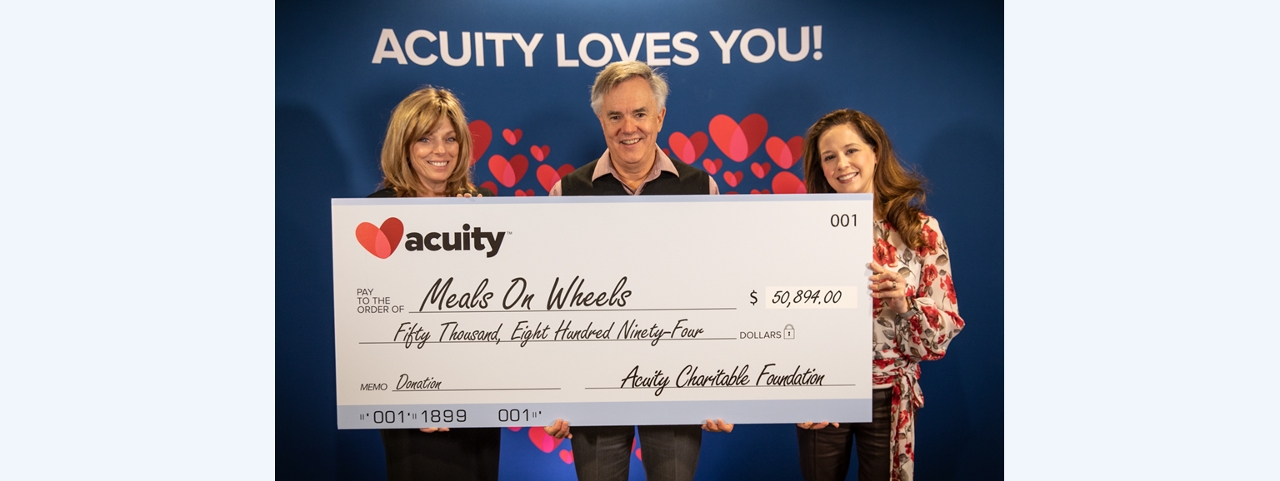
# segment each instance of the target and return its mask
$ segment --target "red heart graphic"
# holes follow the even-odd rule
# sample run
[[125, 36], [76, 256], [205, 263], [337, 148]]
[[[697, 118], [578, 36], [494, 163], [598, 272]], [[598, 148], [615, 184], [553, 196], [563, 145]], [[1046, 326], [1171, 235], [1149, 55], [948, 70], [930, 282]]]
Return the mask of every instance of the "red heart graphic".
[[521, 197], [527, 197], [525, 196], [531, 197], [536, 195], [533, 189], [521, 190], [517, 189], [514, 195]]
[[536, 160], [540, 162], [544, 160], [549, 153], [550, 149], [548, 145], [544, 145], [540, 147], [535, 145], [530, 147], [531, 154]]
[[671, 157], [671, 151], [667, 148], [662, 148], [663, 153], [669, 157]]
[[720, 194], [725, 195], [735, 195], [739, 194], [738, 192], [734, 191], [730, 191], [726, 192], [723, 192]]
[[363, 222], [357, 226], [355, 234], [358, 242], [369, 252], [378, 258], [385, 259], [391, 255], [399, 245], [399, 241], [404, 231], [404, 226], [398, 218], [392, 217], [385, 219], [380, 228], [368, 222]]
[[799, 136], [794, 136], [789, 141], [783, 142], [781, 138], [777, 137], [770, 137], [766, 143], [766, 151], [772, 160], [782, 168], [786, 170], [800, 160], [800, 156], [803, 148], [803, 139]]
[[686, 135], [680, 132], [674, 132], [669, 137], [668, 141], [671, 150], [679, 159], [687, 164], [692, 164], [702, 155], [708, 143], [708, 139], [706, 134], [702, 132], [696, 132], [691, 136], [686, 137]]
[[564, 164], [556, 169], [562, 178], [572, 173], [576, 169], [573, 165], [569, 164]]
[[571, 452], [564, 450], [559, 451], [559, 456], [562, 461], [567, 464], [573, 464], [573, 456]]
[[532, 443], [539, 449], [545, 453], [551, 453], [564, 440], [546, 434], [545, 430], [533, 427], [528, 430], [528, 435]]
[[767, 163], [754, 163], [754, 161], [751, 165], [751, 169], [754, 175], [761, 179], [766, 175], [767, 175], [771, 167], [771, 165]]
[[544, 164], [539, 166], [536, 172], [536, 176], [543, 189], [549, 192], [561, 178], [561, 174], [549, 165]]
[[772, 182], [773, 191], [778, 194], [799, 194], [806, 193], [806, 189], [803, 182], [793, 174], [787, 171], [783, 171], [775, 175]]
[[760, 190], [752, 189], [751, 194], [770, 194], [770, 192], [768, 189]]
[[489, 169], [499, 183], [507, 187], [511, 187], [521, 180], [528, 168], [528, 159], [521, 154], [516, 154], [509, 161], [500, 155], [495, 155], [489, 158]]
[[741, 123], [735, 121], [729, 116], [722, 114], [716, 116], [710, 121], [709, 129], [711, 136], [717, 147], [731, 159], [737, 162], [741, 162], [754, 153], [764, 139], [768, 128], [767, 120], [763, 116], [753, 113], [744, 118]]
[[474, 165], [482, 156], [490, 144], [492, 139], [492, 129], [484, 120], [474, 120], [468, 124], [468, 129], [471, 133], [473, 146], [472, 147], [472, 154], [471, 165]]
[[717, 158], [713, 161], [710, 159], [703, 159], [703, 167], [709, 174], [713, 175], [717, 173], [719, 169], [723, 166], [722, 159]]
[[502, 133], [503, 137], [510, 145], [514, 145], [521, 139], [522, 135], [522, 129], [515, 129], [514, 131], [510, 129], [504, 129]]
[[723, 177], [730, 187], [736, 187], [745, 175], [741, 172], [730, 172], [726, 171], [723, 176]]
[[498, 189], [496, 184], [491, 181], [485, 181], [479, 186], [487, 189], [491, 192], [496, 196], [498, 193]]
[[508, 427], [508, 429], [514, 432], [519, 432], [524, 427], [519, 427], [511, 426], [513, 427]]

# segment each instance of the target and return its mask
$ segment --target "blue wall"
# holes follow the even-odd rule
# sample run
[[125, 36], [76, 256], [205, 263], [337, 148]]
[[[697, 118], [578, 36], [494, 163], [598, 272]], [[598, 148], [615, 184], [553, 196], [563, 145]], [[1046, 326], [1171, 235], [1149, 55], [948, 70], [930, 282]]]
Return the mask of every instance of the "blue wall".
[[[492, 141], [475, 166], [475, 181], [493, 183], [500, 195], [547, 194], [536, 173], [539, 166], [583, 165], [605, 150], [601, 129], [589, 106], [589, 88], [599, 67], [558, 67], [556, 34], [564, 34], [566, 59], [579, 59], [579, 40], [591, 33], [619, 33], [628, 45], [636, 33], [694, 33], [698, 59], [691, 65], [662, 67], [672, 85], [660, 146], [670, 148], [672, 134], [710, 134], [709, 121], [721, 113], [739, 122], [752, 113], [765, 117], [769, 125], [758, 149], [738, 163], [710, 141], [700, 156], [689, 160], [701, 168], [720, 159], [715, 175], [722, 191], [747, 194], [783, 186], [780, 172], [800, 176], [800, 167], [772, 157], [766, 139], [790, 140], [827, 111], [847, 107], [865, 111], [885, 125], [901, 158], [930, 178], [929, 212], [938, 218], [951, 248], [961, 311], [968, 325], [943, 360], [924, 364], [922, 382], [927, 405], [919, 412], [916, 473], [922, 479], [990, 480], [1003, 478], [1003, 4], [987, 1], [940, 3], [868, 2], [650, 1], [640, 5], [571, 0], [528, 2], [486, 0], [465, 2], [278, 2], [276, 41], [276, 466], [279, 479], [375, 479], [385, 476], [380, 442], [375, 431], [337, 431], [335, 414], [329, 198], [366, 196], [379, 182], [378, 158], [389, 112], [406, 94], [425, 83], [450, 88], [461, 98], [470, 119], [484, 121], [493, 131]], [[793, 426], [740, 424], [733, 434], [706, 434], [698, 479], [800, 479]], [[411, 31], [447, 32], [452, 56], [459, 56], [461, 32], [519, 33], [527, 40], [542, 32], [530, 68], [515, 41], [505, 42], [505, 66], [497, 68], [493, 41], [486, 41], [484, 65], [448, 66], [442, 58], [427, 66], [388, 58], [373, 64], [383, 29], [392, 29], [400, 48]], [[788, 62], [777, 52], [761, 63], [747, 62], [735, 41], [726, 65], [712, 32], [786, 29], [790, 51], [797, 52], [800, 27], [822, 26], [822, 44], [801, 60]], [[572, 479], [572, 466], [534, 446], [525, 430], [503, 432], [502, 479]], [[528, 165], [526, 173], [512, 185], [500, 184], [488, 168], [520, 155]], [[417, 55], [439, 54], [440, 41], [415, 41]], [[749, 53], [762, 54], [766, 42], [758, 37], [749, 44]], [[532, 146], [551, 148], [544, 161], [533, 158]], [[522, 132], [514, 144], [503, 139], [503, 129]], [[599, 57], [604, 49], [597, 43], [588, 46], [588, 57]], [[657, 58], [690, 58], [673, 48]], [[633, 479], [643, 479], [639, 462], [633, 458]]]

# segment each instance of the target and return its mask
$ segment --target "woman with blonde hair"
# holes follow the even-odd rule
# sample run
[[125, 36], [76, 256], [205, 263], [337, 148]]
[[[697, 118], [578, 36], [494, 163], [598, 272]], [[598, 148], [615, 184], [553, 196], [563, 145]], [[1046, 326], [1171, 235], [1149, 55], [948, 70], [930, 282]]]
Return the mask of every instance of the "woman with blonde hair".
[[[859, 481], [882, 480], [905, 481], [913, 479], [916, 410], [924, 405], [918, 381], [921, 361], [943, 358], [950, 342], [965, 325], [958, 313], [949, 252], [936, 219], [924, 213], [925, 196], [924, 177], [902, 168], [883, 129], [871, 116], [844, 108], [823, 116], [808, 130], [803, 151], [805, 183], [809, 193], [872, 193], [875, 219], [870, 284], [873, 301], [873, 406], [871, 423], [803, 423], [798, 425], [801, 469], [805, 480], [844, 480], [850, 466], [851, 451], [856, 445]], [[847, 266], [860, 272], [863, 266]]]
[[391, 115], [381, 155], [381, 165], [384, 177], [379, 190], [368, 197], [425, 197], [490, 195], [494, 193], [476, 187], [471, 180], [470, 170], [472, 150], [472, 140], [460, 102], [450, 91], [428, 86], [416, 90], [398, 104]]
[[[415, 91], [399, 103], [392, 113], [382, 151], [381, 162], [384, 177], [379, 190], [368, 197], [392, 197], [493, 196], [492, 192], [473, 185], [470, 175], [472, 140], [461, 105], [452, 93], [444, 89], [424, 87]], [[385, 429], [381, 431], [386, 457], [388, 479], [394, 481], [436, 479], [494, 481], [498, 479], [500, 428], [468, 428], [454, 429], [433, 427], [417, 429]]]

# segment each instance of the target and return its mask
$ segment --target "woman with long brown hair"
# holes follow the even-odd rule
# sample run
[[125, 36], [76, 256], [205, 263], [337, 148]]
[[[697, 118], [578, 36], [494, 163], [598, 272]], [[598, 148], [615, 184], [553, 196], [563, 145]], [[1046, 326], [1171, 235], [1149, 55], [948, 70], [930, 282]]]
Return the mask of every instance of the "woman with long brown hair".
[[[493, 196], [492, 192], [473, 185], [470, 174], [472, 140], [460, 102], [449, 90], [423, 86], [398, 103], [391, 115], [380, 161], [384, 176], [380, 189], [368, 197], [392, 197]], [[434, 479], [493, 481], [498, 480], [500, 428], [469, 428], [455, 429], [430, 427], [418, 429], [385, 429], [381, 431], [386, 457], [388, 479], [394, 481]]]
[[867, 266], [875, 273], [869, 278], [873, 301], [873, 402], [871, 423], [803, 423], [798, 425], [801, 469], [805, 480], [843, 480], [849, 471], [852, 451], [856, 445], [860, 481], [880, 480], [907, 481], [914, 476], [915, 411], [924, 405], [918, 381], [921, 361], [943, 358], [948, 345], [965, 325], [958, 313], [949, 252], [936, 219], [924, 213], [925, 195], [923, 176], [904, 169], [894, 153], [887, 134], [874, 119], [858, 111], [843, 109], [824, 115], [807, 132], [803, 153], [806, 190], [811, 193], [873, 193], [874, 223], [873, 262]]

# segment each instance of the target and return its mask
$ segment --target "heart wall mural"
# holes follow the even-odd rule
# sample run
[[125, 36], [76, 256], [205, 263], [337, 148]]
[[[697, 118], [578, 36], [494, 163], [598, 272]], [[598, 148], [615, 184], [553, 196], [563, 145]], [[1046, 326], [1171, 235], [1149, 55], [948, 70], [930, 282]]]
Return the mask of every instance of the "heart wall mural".
[[[750, 113], [738, 119], [726, 114], [711, 114], [698, 130], [660, 132], [657, 145], [675, 162], [680, 162], [705, 171], [714, 178], [722, 194], [781, 194], [804, 193], [802, 167], [803, 132], [769, 132], [769, 121], [763, 113]], [[473, 182], [502, 196], [524, 196], [547, 195], [561, 178], [595, 158], [580, 158], [551, 160], [556, 150], [550, 143], [527, 139], [523, 126], [504, 126], [499, 129], [482, 119], [475, 119], [468, 125], [473, 137], [473, 164], [481, 164], [473, 170]], [[493, 143], [495, 129], [503, 141]]]

